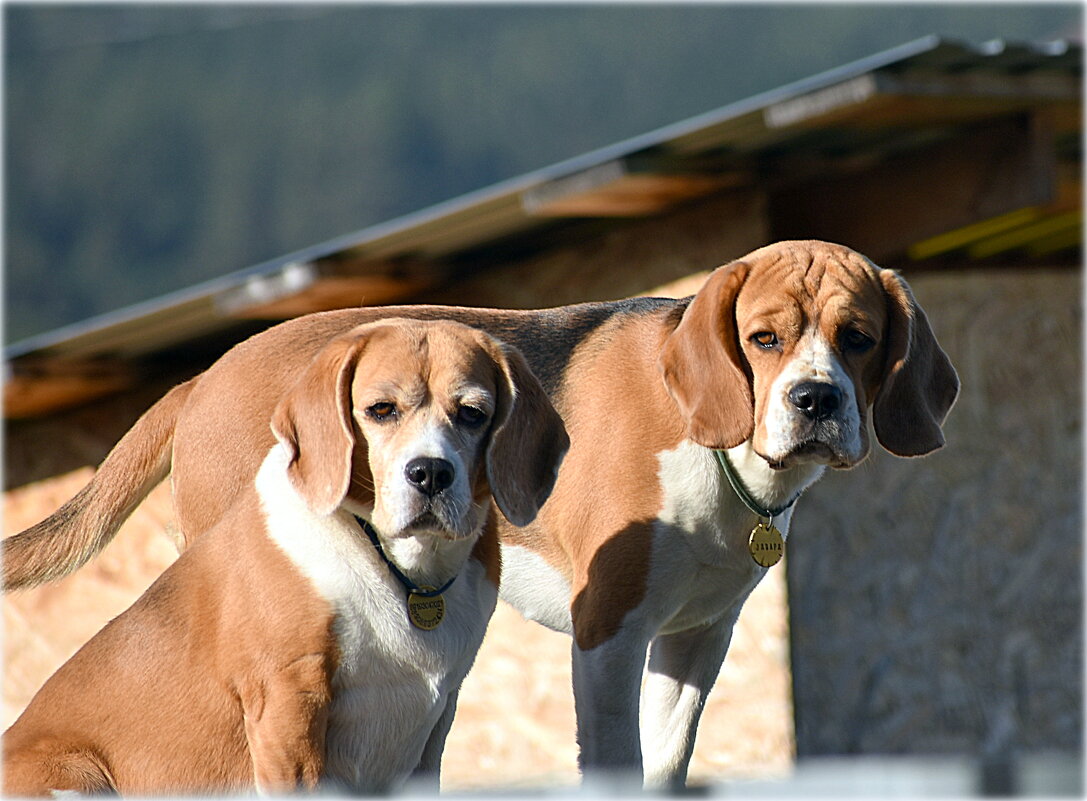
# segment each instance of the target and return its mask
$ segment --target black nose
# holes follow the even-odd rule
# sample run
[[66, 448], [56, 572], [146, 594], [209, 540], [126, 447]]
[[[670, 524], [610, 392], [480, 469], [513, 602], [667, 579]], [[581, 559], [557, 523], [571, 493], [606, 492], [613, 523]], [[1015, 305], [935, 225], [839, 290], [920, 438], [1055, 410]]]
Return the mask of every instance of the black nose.
[[405, 473], [408, 482], [417, 489], [429, 497], [434, 496], [452, 485], [455, 473], [453, 465], [444, 459], [423, 457], [411, 460], [406, 466]]
[[839, 388], [834, 384], [821, 382], [806, 382], [797, 385], [788, 394], [789, 400], [803, 415], [813, 420], [824, 420], [833, 415], [839, 408], [841, 404], [842, 394]]

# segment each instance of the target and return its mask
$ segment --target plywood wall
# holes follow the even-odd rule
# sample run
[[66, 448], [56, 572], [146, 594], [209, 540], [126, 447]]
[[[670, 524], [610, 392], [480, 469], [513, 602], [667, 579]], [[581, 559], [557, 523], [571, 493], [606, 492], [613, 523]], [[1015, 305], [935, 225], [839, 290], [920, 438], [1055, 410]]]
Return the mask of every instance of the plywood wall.
[[789, 586], [798, 750], [800, 755], [936, 753], [986, 756], [1056, 750], [1080, 752], [1082, 741], [1082, 286], [1078, 271], [948, 273], [919, 276], [910, 281], [962, 378], [962, 394], [946, 425], [947, 448], [921, 460], [896, 459], [879, 450], [859, 469], [826, 477], [800, 502], [790, 540]]

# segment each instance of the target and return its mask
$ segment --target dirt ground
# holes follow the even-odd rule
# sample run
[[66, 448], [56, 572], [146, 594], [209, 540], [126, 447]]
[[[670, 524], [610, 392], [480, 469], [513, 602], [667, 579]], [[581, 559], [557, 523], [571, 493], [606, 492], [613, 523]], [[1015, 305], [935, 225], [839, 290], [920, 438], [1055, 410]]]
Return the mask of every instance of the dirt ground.
[[[500, 602], [478, 659], [461, 692], [458, 714], [449, 738], [443, 764], [443, 789], [454, 791], [551, 788], [574, 785], [577, 781], [575, 726], [570, 681], [569, 638], [522, 620], [514, 610]], [[171, 539], [165, 535], [172, 521], [168, 487], [163, 485], [133, 514], [109, 549], [90, 566], [58, 583], [3, 598], [3, 727], [12, 723], [41, 683], [89, 637], [122, 610], [177, 556]], [[794, 754], [786, 628], [784, 565], [778, 565], [755, 592], [740, 617], [731, 650], [703, 716], [690, 777], [692, 783], [703, 784], [745, 779], [785, 777], [791, 770]], [[14, 491], [5, 495], [4, 536], [40, 520], [77, 491], [92, 475], [90, 467]]]

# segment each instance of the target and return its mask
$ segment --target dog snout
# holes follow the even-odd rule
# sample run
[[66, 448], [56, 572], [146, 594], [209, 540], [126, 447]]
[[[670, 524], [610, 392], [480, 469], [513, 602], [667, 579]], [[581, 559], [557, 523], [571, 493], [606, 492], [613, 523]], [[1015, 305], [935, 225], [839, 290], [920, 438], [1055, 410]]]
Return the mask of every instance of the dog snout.
[[410, 485], [428, 497], [432, 497], [453, 485], [455, 474], [454, 466], [446, 459], [422, 457], [411, 460], [405, 467], [405, 476]]
[[835, 384], [824, 382], [812, 382], [798, 383], [788, 394], [789, 400], [798, 411], [807, 418], [816, 421], [824, 420], [834, 415], [842, 405], [842, 392]]

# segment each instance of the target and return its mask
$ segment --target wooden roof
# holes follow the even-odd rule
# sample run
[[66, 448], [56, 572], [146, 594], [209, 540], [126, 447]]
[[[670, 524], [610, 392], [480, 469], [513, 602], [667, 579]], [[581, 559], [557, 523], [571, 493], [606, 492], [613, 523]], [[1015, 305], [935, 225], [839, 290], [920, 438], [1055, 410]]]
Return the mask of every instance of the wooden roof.
[[[470, 194], [163, 297], [9, 345], [5, 353], [5, 418], [37, 416], [117, 391], [132, 383], [149, 364], [181, 349], [236, 340], [272, 321], [331, 307], [409, 302], [420, 290], [638, 217], [660, 214], [681, 203], [744, 187], [770, 187], [774, 239], [809, 229], [878, 257], [888, 254], [925, 262], [953, 257], [966, 263], [1014, 251], [1019, 259], [1045, 259], [1081, 247], [1080, 159], [1082, 47], [1064, 42], [1027, 46], [996, 42], [977, 48], [930, 37]], [[883, 189], [867, 193], [872, 201], [843, 213], [840, 200], [856, 181], [881, 181]], [[976, 186], [981, 181], [1000, 186], [999, 203], [955, 194], [956, 186]]]

